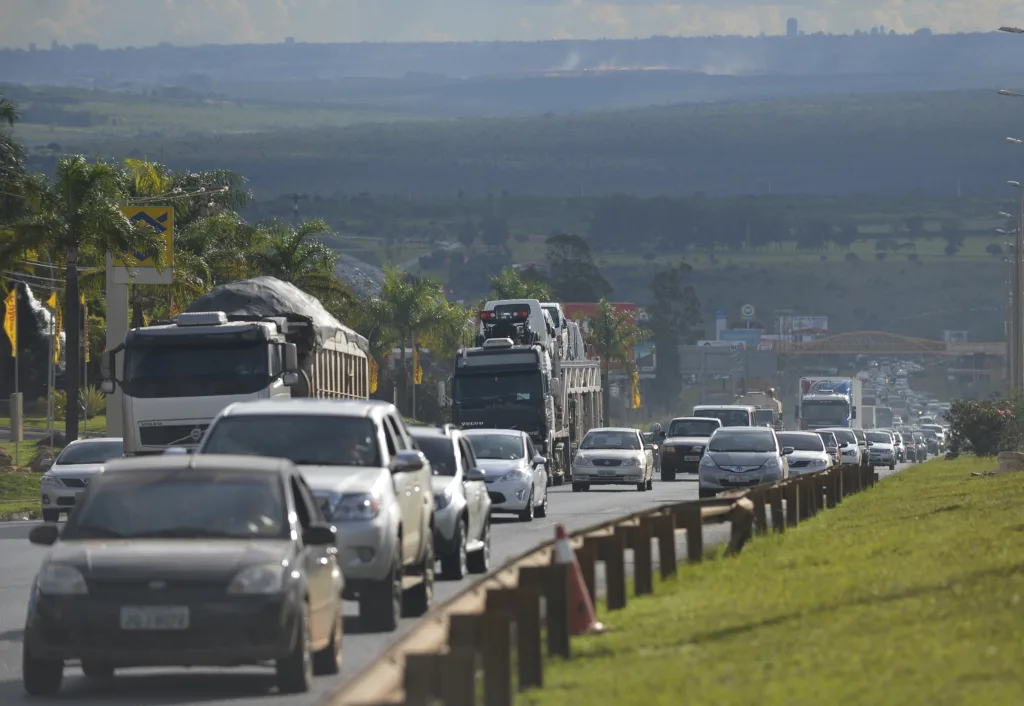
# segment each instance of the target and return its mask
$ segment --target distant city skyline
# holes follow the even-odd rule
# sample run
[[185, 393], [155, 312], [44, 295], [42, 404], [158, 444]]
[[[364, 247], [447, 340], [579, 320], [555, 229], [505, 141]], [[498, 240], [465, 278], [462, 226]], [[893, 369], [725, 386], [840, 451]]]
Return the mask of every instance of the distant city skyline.
[[152, 46], [164, 42], [179, 45], [252, 43], [279, 43], [290, 37], [299, 42], [530, 41], [557, 39], [637, 38], [658, 35], [683, 36], [787, 34], [787, 20], [797, 20], [801, 34], [850, 34], [880, 26], [904, 35], [926, 27], [937, 33], [991, 31], [1004, 24], [1024, 23], [1024, 9], [1009, 0], [861, 0], [839, 3], [834, 0], [785, 0], [776, 3], [759, 0], [3, 0], [0, 46], [26, 49], [30, 43], [44, 50], [54, 41], [63, 45], [94, 44], [104, 48]]

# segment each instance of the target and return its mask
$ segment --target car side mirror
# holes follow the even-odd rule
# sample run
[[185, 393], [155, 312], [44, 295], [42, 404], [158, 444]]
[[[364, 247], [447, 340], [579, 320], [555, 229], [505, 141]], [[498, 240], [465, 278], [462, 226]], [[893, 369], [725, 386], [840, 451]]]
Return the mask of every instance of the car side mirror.
[[546, 464], [548, 460], [544, 456], [540, 455], [535, 455], [532, 460], [532, 464], [535, 466], [542, 466]]
[[552, 378], [549, 383], [549, 390], [552, 396], [556, 397], [560, 397], [561, 390], [561, 386], [559, 378]]
[[655, 450], [657, 448], [655, 444], [650, 444], [650, 443], [644, 445], [644, 450], [651, 451]]
[[59, 537], [60, 531], [56, 524], [43, 524], [32, 529], [29, 534], [29, 540], [31, 544], [48, 546], [53, 545]]
[[866, 446], [870, 448], [871, 447], [874, 445], [874, 442], [868, 442], [867, 441]]
[[422, 469], [427, 465], [426, 458], [420, 450], [402, 450], [397, 453], [392, 465], [392, 473], [404, 473], [418, 471]]
[[310, 526], [303, 531], [303, 543], [312, 546], [334, 546], [336, 537], [336, 527], [332, 525], [318, 523]]
[[469, 482], [486, 482], [486, 474], [484, 470], [478, 467], [475, 467], [468, 470], [465, 475], [465, 480]]
[[790, 455], [794, 453], [795, 449], [794, 447], [784, 447], [782, 450], [782, 456], [786, 456]]

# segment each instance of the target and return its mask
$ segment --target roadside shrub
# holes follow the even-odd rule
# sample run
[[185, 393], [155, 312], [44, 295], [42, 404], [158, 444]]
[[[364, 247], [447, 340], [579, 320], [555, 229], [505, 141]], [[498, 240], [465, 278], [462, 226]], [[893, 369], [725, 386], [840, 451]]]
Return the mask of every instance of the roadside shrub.
[[[91, 386], [80, 391], [79, 404], [80, 404], [79, 417], [84, 419], [86, 408], [90, 419], [100, 415], [104, 415], [106, 410], [106, 397], [99, 388]], [[66, 418], [67, 396], [66, 391], [55, 390], [54, 395], [54, 410], [55, 420], [63, 422]]]
[[946, 458], [954, 458], [963, 453], [973, 453], [980, 456], [992, 456], [1003, 450], [1016, 450], [1019, 446], [1017, 418], [1013, 411], [1014, 404], [1008, 400], [994, 399], [985, 400], [955, 400], [945, 417], [950, 424]]

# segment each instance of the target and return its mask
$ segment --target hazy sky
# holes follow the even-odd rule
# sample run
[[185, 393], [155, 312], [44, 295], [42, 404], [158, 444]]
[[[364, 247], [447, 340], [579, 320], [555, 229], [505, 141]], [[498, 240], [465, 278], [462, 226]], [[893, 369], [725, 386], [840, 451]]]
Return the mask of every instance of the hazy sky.
[[803, 30], [846, 33], [880, 24], [902, 32], [926, 26], [937, 32], [990, 31], [1003, 24], [1024, 24], [1024, 4], [1016, 0], [784, 0], [780, 3], [767, 0], [0, 0], [0, 45], [25, 47], [30, 41], [45, 46], [53, 39], [65, 44], [86, 42], [108, 47], [152, 45], [162, 41], [178, 44], [255, 42], [278, 42], [291, 35], [300, 41], [520, 40], [647, 36], [655, 34], [682, 35], [783, 33], [787, 17], [797, 17]]

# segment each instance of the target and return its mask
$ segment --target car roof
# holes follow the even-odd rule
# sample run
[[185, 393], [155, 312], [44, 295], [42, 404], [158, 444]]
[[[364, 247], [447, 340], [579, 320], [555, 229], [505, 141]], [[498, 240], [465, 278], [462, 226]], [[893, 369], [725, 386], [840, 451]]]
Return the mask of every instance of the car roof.
[[91, 437], [89, 438], [77, 439], [66, 444], [64, 448], [91, 443], [123, 443], [123, 437]]
[[601, 427], [597, 428], [594, 428], [588, 431], [587, 434], [598, 432], [637, 432], [637, 429], [630, 427]]
[[317, 415], [375, 418], [388, 413], [398, 413], [393, 403], [380, 400], [349, 400], [305, 399], [286, 398], [279, 400], [259, 400], [233, 403], [224, 409], [219, 416], [267, 415], [274, 414]]
[[685, 416], [687, 417], [677, 417], [672, 419], [670, 423], [674, 423], [678, 421], [703, 421], [712, 422], [716, 423], [721, 424], [721, 420], [715, 417]]
[[189, 455], [162, 455], [131, 457], [112, 460], [104, 465], [103, 475], [151, 473], [163, 473], [181, 470], [220, 471], [233, 472], [237, 471], [253, 474], [282, 474], [296, 470], [296, 466], [286, 459], [256, 456], [217, 454], [191, 454]]
[[706, 404], [704, 405], [699, 405], [695, 406], [695, 409], [712, 409], [735, 410], [755, 410], [756, 408], [752, 405], [734, 405], [724, 404], [720, 405], [712, 404]]
[[724, 426], [717, 429], [712, 433], [717, 434], [722, 432], [737, 433], [755, 433], [762, 434], [767, 432], [774, 435], [774, 430], [767, 426]]
[[818, 435], [813, 431], [791, 430], [785, 430], [776, 433], [779, 435], [800, 435], [809, 437]]
[[520, 437], [526, 434], [526, 433], [520, 430], [481, 428], [473, 428], [475, 429], [463, 430], [463, 434], [470, 436], [489, 434], [500, 434]]
[[454, 428], [447, 428], [424, 425], [408, 425], [407, 428], [410, 434], [415, 437], [432, 437], [452, 439], [459, 430]]

